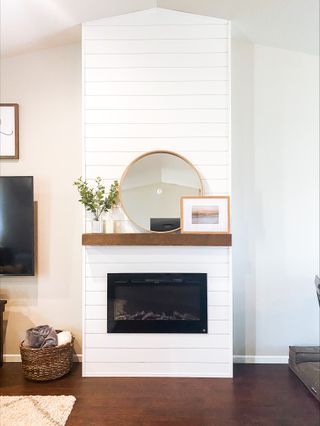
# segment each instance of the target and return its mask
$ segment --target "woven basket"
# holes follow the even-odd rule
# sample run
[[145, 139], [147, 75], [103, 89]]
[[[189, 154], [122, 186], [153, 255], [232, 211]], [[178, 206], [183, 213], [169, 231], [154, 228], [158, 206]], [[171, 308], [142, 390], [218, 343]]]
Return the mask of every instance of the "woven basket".
[[[25, 378], [34, 381], [47, 381], [56, 379], [61, 377], [68, 373], [71, 370], [73, 362], [74, 344], [74, 337], [72, 337], [72, 342], [63, 345], [44, 348], [32, 348], [24, 346], [24, 340], [20, 345], [20, 350], [22, 361], [22, 367]], [[58, 334], [61, 330], [56, 330]]]

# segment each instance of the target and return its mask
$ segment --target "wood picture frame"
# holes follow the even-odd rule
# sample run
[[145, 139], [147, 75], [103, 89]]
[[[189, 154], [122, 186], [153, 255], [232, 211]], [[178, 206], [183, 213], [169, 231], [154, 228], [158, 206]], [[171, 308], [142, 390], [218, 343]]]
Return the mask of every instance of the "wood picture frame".
[[0, 103], [0, 159], [19, 159], [19, 105], [15, 103]]
[[181, 233], [198, 234], [230, 234], [230, 196], [195, 196], [193, 197], [182, 197], [180, 203], [180, 211]]

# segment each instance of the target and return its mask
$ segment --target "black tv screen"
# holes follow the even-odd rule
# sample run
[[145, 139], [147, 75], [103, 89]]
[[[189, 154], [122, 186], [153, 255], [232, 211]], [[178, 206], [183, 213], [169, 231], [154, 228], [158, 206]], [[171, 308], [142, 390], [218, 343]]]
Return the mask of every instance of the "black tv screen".
[[0, 177], [0, 275], [34, 275], [34, 208], [33, 185], [33, 177], [27, 176], [17, 177]]

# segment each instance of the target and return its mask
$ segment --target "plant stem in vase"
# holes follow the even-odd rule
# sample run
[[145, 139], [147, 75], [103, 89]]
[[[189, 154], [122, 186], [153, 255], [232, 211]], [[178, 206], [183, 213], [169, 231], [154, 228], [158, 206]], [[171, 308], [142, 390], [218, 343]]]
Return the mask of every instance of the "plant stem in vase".
[[[89, 187], [88, 182], [80, 178], [74, 182], [80, 196], [79, 202], [84, 205], [85, 209], [93, 215], [92, 224], [92, 233], [100, 233], [104, 232], [104, 222], [102, 218], [103, 214], [109, 212], [112, 208], [118, 204], [119, 196], [119, 185], [118, 181], [114, 181], [111, 185], [108, 193], [106, 193], [106, 189], [102, 183], [102, 179], [98, 176], [95, 180], [96, 188]], [[107, 232], [113, 232], [109, 226]], [[113, 229], [113, 222], [112, 227]]]
[[102, 233], [103, 231], [103, 221], [101, 217], [98, 219], [94, 218], [92, 221], [92, 233]]

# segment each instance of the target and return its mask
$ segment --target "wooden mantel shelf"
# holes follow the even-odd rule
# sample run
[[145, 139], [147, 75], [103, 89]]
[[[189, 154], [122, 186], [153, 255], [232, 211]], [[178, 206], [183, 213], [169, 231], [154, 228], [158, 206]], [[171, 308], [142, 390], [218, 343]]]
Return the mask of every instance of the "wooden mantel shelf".
[[128, 246], [231, 246], [232, 242], [232, 235], [227, 233], [221, 234], [192, 234], [170, 233], [115, 233], [111, 234], [103, 233], [82, 234], [82, 245], [89, 246], [111, 246], [115, 245]]

